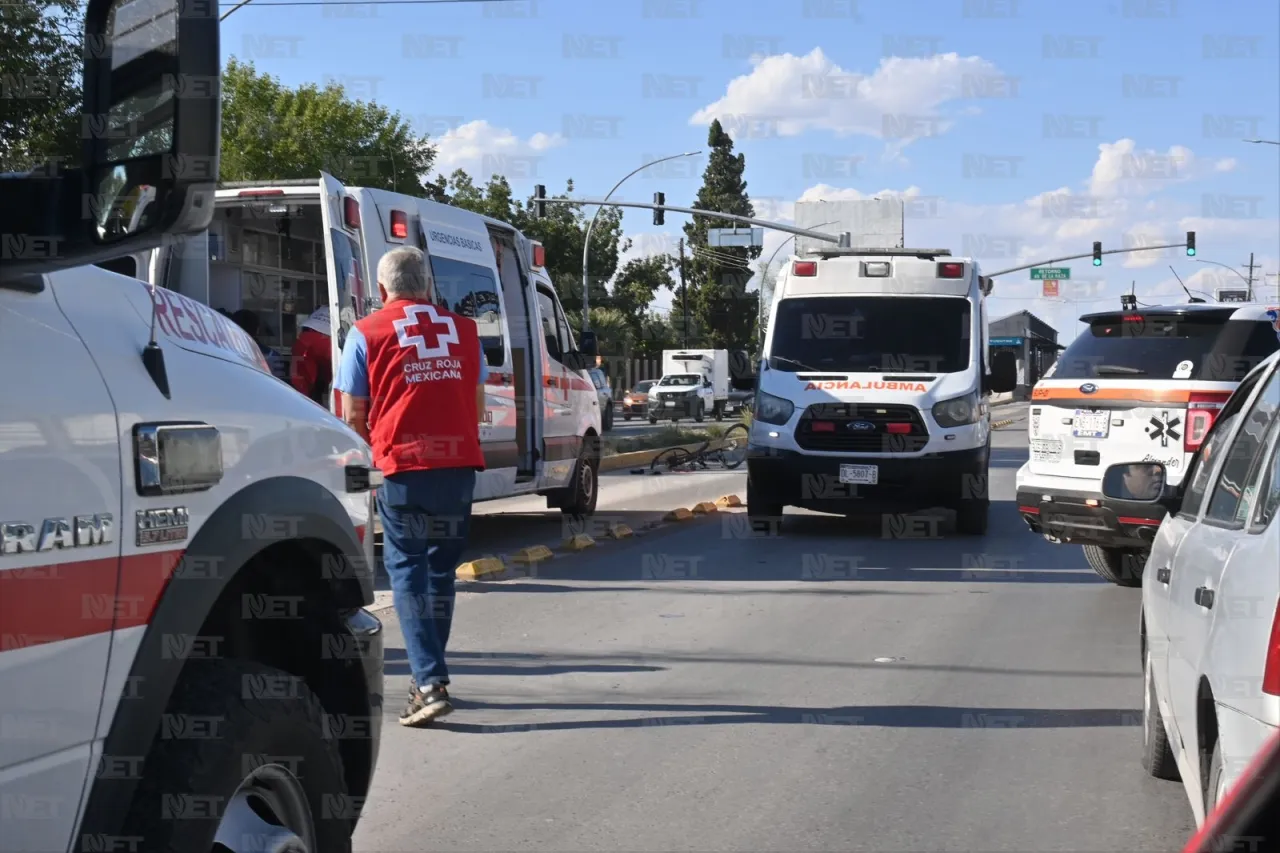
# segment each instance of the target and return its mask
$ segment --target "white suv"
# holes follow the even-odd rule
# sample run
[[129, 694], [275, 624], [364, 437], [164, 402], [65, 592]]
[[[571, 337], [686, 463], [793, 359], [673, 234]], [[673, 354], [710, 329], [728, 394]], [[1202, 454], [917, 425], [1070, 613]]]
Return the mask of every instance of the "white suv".
[[1166, 486], [1180, 484], [1193, 452], [1199, 447], [1223, 404], [1250, 370], [1280, 347], [1280, 308], [1257, 305], [1189, 304], [1086, 315], [1080, 319], [1087, 325], [1033, 390], [1029, 416], [1030, 460], [1016, 473], [1017, 505], [1029, 528], [1052, 542], [1082, 544], [1091, 567], [1104, 579], [1122, 586], [1139, 586], [1150, 544], [1164, 516], [1152, 504], [1104, 496], [1102, 485], [1107, 468], [1124, 463], [1160, 463]]

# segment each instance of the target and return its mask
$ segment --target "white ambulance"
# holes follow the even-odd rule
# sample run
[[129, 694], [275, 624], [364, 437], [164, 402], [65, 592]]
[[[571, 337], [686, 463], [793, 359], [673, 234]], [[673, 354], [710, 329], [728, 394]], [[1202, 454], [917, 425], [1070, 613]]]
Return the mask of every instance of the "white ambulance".
[[0, 401], [0, 757], [0, 851], [347, 849], [376, 765], [383, 704], [382, 625], [363, 608], [374, 600], [374, 580], [367, 557], [370, 487], [378, 483], [366, 444], [340, 420], [271, 376], [256, 344], [225, 316], [176, 292], [154, 295], [148, 284], [97, 266], [209, 227], [218, 165], [218, 98], [174, 97], [174, 80], [218, 80], [217, 2], [180, 16], [177, 0], [94, 0], [87, 4], [85, 83], [88, 137], [81, 163], [0, 178], [0, 355], [12, 380]]
[[985, 533], [988, 513], [987, 474], [990, 445], [989, 393], [1012, 390], [1016, 378], [1012, 361], [1003, 358], [993, 371], [988, 366], [986, 296], [992, 288], [974, 261], [931, 249], [825, 249], [790, 259], [777, 284], [762, 355], [748, 449], [748, 510], [757, 528], [767, 527], [788, 505], [844, 514], [904, 513], [938, 507], [956, 510], [958, 528], [967, 535]]
[[1280, 346], [1280, 308], [1259, 304], [1199, 303], [1102, 312], [1080, 317], [1086, 326], [1033, 389], [1028, 417], [1030, 460], [1016, 473], [1017, 508], [1030, 529], [1052, 542], [1083, 545], [1088, 564], [1104, 579], [1122, 586], [1139, 586], [1151, 543], [1164, 513], [1143, 494], [1129, 501], [1103, 495], [1104, 479], [1129, 472], [1132, 481], [1153, 462], [1163, 466], [1164, 482], [1149, 485], [1158, 490], [1176, 488], [1219, 411], [1246, 374]]
[[[486, 419], [480, 430], [486, 468], [477, 478], [476, 501], [535, 493], [545, 495], [550, 506], [574, 515], [589, 515], [596, 506], [602, 412], [596, 390], [585, 369], [595, 356], [594, 337], [588, 332], [579, 351], [545, 266], [543, 247], [508, 224], [460, 208], [390, 191], [345, 186], [323, 172], [314, 179], [223, 186], [216, 194], [214, 217], [206, 237], [139, 256], [139, 273], [164, 287], [162, 301], [176, 291], [226, 314], [247, 308], [258, 316], [261, 342], [286, 355], [303, 323], [315, 308], [329, 305], [334, 364], [351, 324], [381, 305], [375, 278], [380, 257], [397, 246], [415, 246], [426, 254], [438, 298], [449, 310], [476, 319], [489, 370]], [[340, 394], [332, 393], [331, 408], [339, 414]], [[517, 405], [517, 400], [536, 401], [536, 405]]]

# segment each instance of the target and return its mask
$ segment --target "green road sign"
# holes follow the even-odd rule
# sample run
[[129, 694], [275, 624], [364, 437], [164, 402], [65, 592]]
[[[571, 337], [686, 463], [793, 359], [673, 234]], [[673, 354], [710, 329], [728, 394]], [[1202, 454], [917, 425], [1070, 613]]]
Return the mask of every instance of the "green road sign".
[[1064, 280], [1070, 278], [1070, 268], [1033, 268], [1030, 270], [1031, 276], [1031, 280]]

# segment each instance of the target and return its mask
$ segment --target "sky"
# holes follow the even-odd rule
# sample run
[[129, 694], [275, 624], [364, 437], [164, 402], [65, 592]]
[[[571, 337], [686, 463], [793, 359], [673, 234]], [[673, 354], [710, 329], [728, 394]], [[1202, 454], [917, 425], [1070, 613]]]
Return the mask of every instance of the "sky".
[[[507, 0], [389, 5], [276, 5], [286, 0], [253, 0], [223, 22], [221, 51], [289, 84], [341, 82], [349, 95], [393, 108], [438, 147], [435, 172], [464, 168], [480, 182], [498, 171], [524, 196], [539, 182], [556, 194], [570, 178], [579, 197], [601, 198], [630, 171], [658, 158], [706, 149], [708, 123], [717, 117], [745, 156], [747, 186], [759, 218], [790, 223], [796, 201], [897, 195], [904, 198], [906, 243], [975, 258], [986, 271], [1104, 248], [1182, 243], [1187, 229], [1197, 232], [1197, 262], [1176, 248], [1069, 262], [1072, 277], [1049, 299], [1025, 271], [997, 278], [989, 316], [1029, 310], [1071, 340], [1086, 312], [1117, 308], [1119, 293], [1133, 291], [1143, 303], [1185, 302], [1174, 272], [1195, 292], [1242, 285], [1252, 251], [1256, 294], [1280, 302], [1280, 145], [1244, 143], [1244, 138], [1280, 139], [1280, 4], [1270, 0], [775, 0]], [[690, 206], [700, 183], [706, 155], [671, 160], [630, 177], [613, 197], [647, 203], [661, 190], [669, 204]], [[630, 210], [624, 216], [629, 258], [675, 250], [685, 217], [671, 213], [656, 227], [648, 210]], [[763, 257], [772, 255], [789, 235], [767, 231]], [[669, 309], [673, 296], [664, 293], [654, 308]]]

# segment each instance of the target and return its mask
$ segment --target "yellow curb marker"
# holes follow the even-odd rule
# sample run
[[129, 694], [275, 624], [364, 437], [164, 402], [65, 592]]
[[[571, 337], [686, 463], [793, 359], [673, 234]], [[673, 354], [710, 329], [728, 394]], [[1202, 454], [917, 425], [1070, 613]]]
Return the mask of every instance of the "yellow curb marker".
[[693, 507], [692, 512], [696, 514], [707, 514], [714, 513], [719, 509], [715, 503], [703, 501], [705, 502], [700, 502]]
[[462, 579], [475, 579], [504, 572], [506, 568], [502, 560], [494, 557], [486, 557], [460, 564], [455, 573], [456, 577]]
[[537, 563], [552, 558], [554, 555], [550, 548], [545, 545], [535, 545], [520, 549], [513, 558], [514, 562], [524, 565]]
[[1012, 424], [1015, 422], [1014, 419], [1006, 419], [1008, 420], [997, 421], [992, 425], [992, 429], [1004, 427]]
[[736, 495], [727, 495], [717, 499], [716, 504], [721, 507], [741, 507], [743, 503], [740, 497]]
[[567, 550], [572, 551], [580, 551], [592, 547], [596, 544], [594, 539], [590, 536], [586, 534], [576, 534], [565, 539], [562, 546]]
[[683, 507], [672, 510], [664, 516], [664, 520], [671, 521], [682, 521], [687, 520], [693, 517], [693, 513], [688, 508]]
[[612, 539], [623, 539], [633, 536], [633, 530], [625, 524], [615, 522], [610, 524], [607, 533], [608, 537]]

